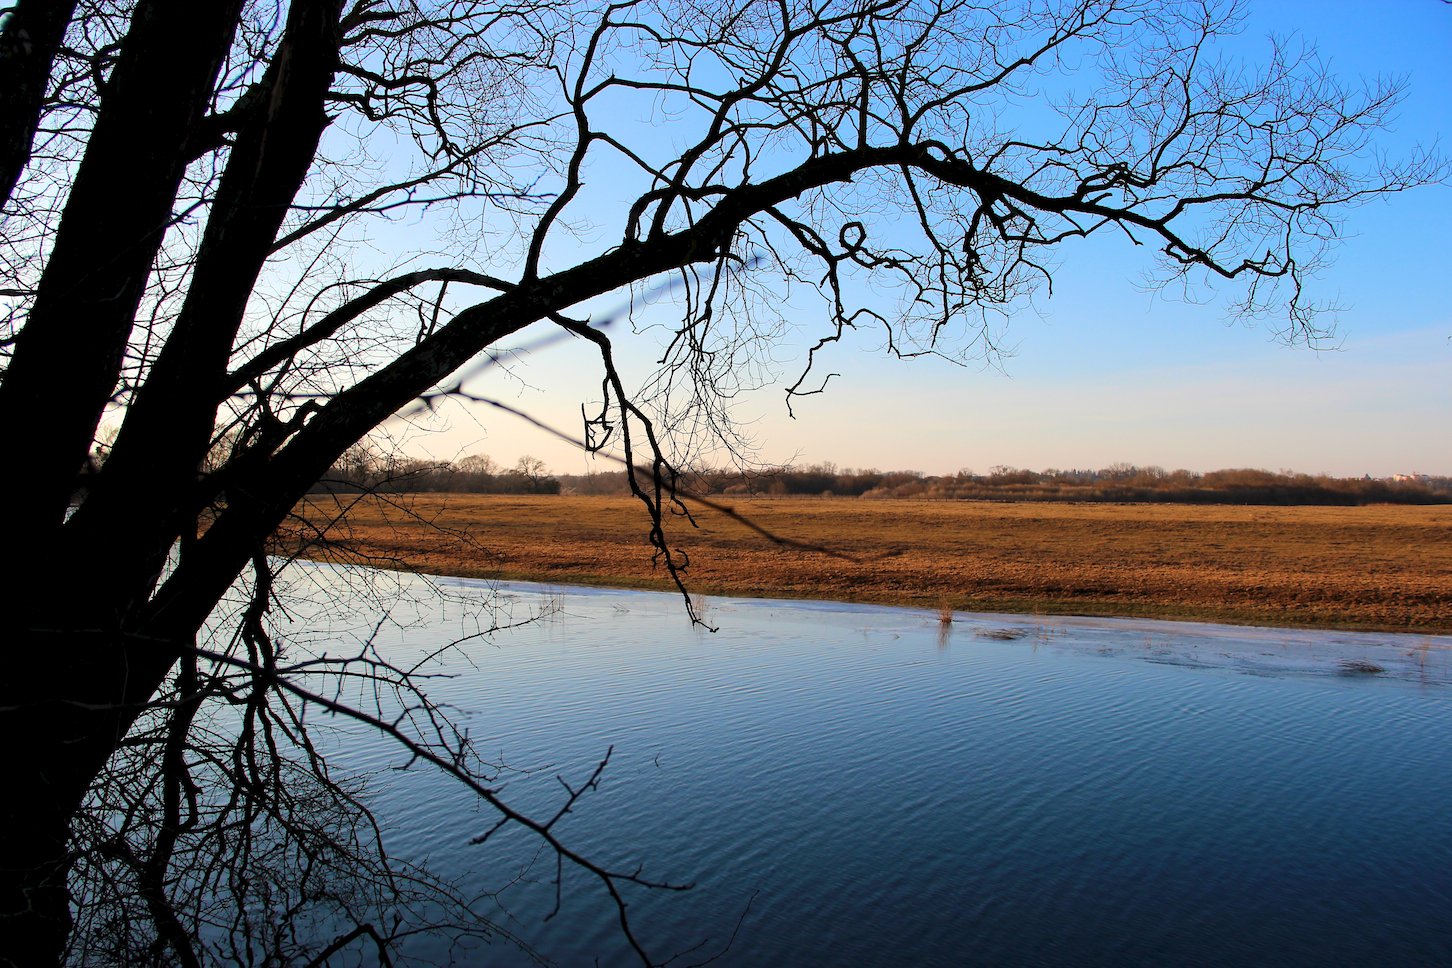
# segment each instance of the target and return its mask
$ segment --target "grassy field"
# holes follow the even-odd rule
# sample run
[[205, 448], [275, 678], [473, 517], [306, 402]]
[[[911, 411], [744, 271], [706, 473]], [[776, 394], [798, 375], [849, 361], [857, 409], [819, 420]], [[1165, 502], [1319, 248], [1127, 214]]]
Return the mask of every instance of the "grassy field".
[[[748, 499], [729, 502], [740, 515], [785, 538], [830, 549], [833, 554], [773, 543], [716, 510], [696, 508], [697, 529], [680, 517], [666, 522], [669, 540], [690, 557], [687, 579], [693, 593], [812, 598], [972, 610], [1173, 618], [1264, 625], [1452, 633], [1452, 506], [1286, 507], [883, 501], [843, 499]], [[419, 494], [357, 499], [345, 509], [334, 496], [317, 495], [298, 509], [308, 525], [282, 537], [282, 551], [297, 547], [303, 536], [328, 525], [330, 542], [304, 554], [436, 574], [655, 588], [669, 587], [663, 569], [652, 569], [647, 517], [639, 503], [625, 498]]]

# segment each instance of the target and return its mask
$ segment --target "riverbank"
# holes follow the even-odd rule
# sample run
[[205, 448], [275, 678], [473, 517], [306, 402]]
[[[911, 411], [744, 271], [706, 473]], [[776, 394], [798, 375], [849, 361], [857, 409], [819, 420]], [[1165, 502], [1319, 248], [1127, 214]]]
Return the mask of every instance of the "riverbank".
[[[945, 501], [876, 501], [844, 499], [739, 499], [729, 504], [744, 519], [792, 543], [774, 543], [731, 516], [709, 508], [692, 508], [698, 528], [679, 516], [667, 520], [667, 536], [690, 561], [687, 582], [696, 594], [829, 599], [962, 610], [1166, 618], [1253, 625], [1452, 633], [1452, 506], [1260, 507], [1145, 504], [1015, 504]], [[647, 588], [670, 587], [662, 568], [652, 568], [647, 519], [639, 502], [627, 498], [437, 494], [413, 494], [373, 498], [315, 495], [299, 507], [299, 527], [279, 537], [279, 552], [437, 574]], [[308, 545], [304, 539], [329, 524], [327, 545]]]

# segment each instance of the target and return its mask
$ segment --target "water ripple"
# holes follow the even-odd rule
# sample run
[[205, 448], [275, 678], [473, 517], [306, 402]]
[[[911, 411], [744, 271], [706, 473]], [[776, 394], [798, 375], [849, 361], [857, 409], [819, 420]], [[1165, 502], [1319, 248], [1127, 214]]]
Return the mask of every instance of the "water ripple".
[[[564, 823], [573, 844], [701, 886], [689, 894], [632, 899], [643, 935], [660, 952], [685, 949], [705, 936], [724, 937], [758, 891], [725, 965], [1210, 964], [1452, 963], [1452, 827], [1444, 818], [1452, 787], [1444, 756], [1452, 724], [1446, 637], [1365, 636], [1145, 622], [961, 615], [944, 640], [933, 616], [912, 610], [713, 599], [714, 636], [691, 629], [669, 595], [501, 585], [516, 612], [560, 601], [561, 613], [448, 655], [436, 697], [457, 706], [481, 749], [537, 773], [510, 776], [507, 791], [527, 803], [548, 804], [559, 790], [555, 775], [584, 776], [611, 744], [617, 749], [604, 783]], [[526, 847], [519, 837], [481, 851], [465, 842], [486, 823], [471, 800], [431, 776], [383, 774], [374, 787], [393, 842], [484, 891], [517, 874]], [[562, 964], [613, 963], [623, 954], [599, 892], [572, 882], [562, 918], [541, 922], [553, 899], [547, 885], [508, 892], [517, 930]], [[420, 602], [387, 645], [398, 654], [438, 649], [484, 605], [484, 586], [452, 580], [447, 600]], [[373, 767], [400, 757], [373, 737], [356, 736], [344, 756]], [[526, 963], [499, 948], [497, 964]]]

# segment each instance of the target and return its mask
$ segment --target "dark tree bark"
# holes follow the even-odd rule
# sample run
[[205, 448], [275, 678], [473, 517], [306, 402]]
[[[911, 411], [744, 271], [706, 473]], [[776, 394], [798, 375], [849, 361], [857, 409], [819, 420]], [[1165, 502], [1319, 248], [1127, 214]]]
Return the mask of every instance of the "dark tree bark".
[[[8, 786], [26, 794], [6, 796], [0, 806], [0, 830], [6, 831], [0, 863], [0, 952], [21, 953], [28, 964], [55, 964], [68, 930], [66, 830], [85, 790], [160, 680], [132, 667], [134, 649], [123, 646], [120, 616], [105, 594], [67, 588], [68, 561], [59, 531], [78, 471], [87, 458], [97, 421], [116, 384], [126, 343], [185, 168], [184, 144], [206, 109], [236, 26], [240, 0], [195, 5], [187, 0], [157, 0], [139, 4], [72, 190], [26, 326], [19, 334], [0, 391], [0, 447], [22, 458], [32, 473], [6, 476], [0, 490], [8, 507], [26, 507], [9, 539], [5, 647], [11, 667], [0, 686], [0, 740]], [[111, 564], [127, 571], [124, 546], [84, 552], [123, 556]]]
[[61, 40], [77, 6], [77, 0], [18, 0], [0, 32], [0, 205], [8, 199], [29, 159], [52, 68]]
[[85, 582], [96, 587], [109, 565], [90, 554], [101, 547], [123, 548], [140, 559], [113, 582], [117, 608], [149, 595], [176, 535], [185, 531], [200, 509], [177, 503], [176, 495], [188, 492], [209, 446], [217, 409], [227, 396], [227, 364], [252, 291], [275, 238], [310, 167], [328, 122], [324, 102], [338, 61], [341, 0], [292, 5], [285, 32], [261, 82], [257, 103], [232, 146], [196, 256], [191, 285], [166, 342], [132, 403], [105, 469], [106, 486], [76, 512], [68, 530], [73, 561], [95, 561], [102, 566]]
[[[172, 219], [172, 210], [188, 159], [185, 145], [210, 103], [218, 74], [235, 32], [241, 0], [199, 4], [184, 0], [144, 0], [137, 7], [56, 232], [56, 238], [24, 327], [18, 334], [0, 392], [0, 414], [25, 416], [0, 422], [0, 450], [24, 456], [30, 473], [7, 476], [0, 488], [5, 506], [29, 508], [12, 538], [11, 549], [41, 581], [53, 576], [36, 562], [54, 562], [60, 528], [78, 471], [86, 460], [100, 415], [116, 387], [127, 342], [154, 259]], [[29, 595], [17, 596], [22, 608]]]

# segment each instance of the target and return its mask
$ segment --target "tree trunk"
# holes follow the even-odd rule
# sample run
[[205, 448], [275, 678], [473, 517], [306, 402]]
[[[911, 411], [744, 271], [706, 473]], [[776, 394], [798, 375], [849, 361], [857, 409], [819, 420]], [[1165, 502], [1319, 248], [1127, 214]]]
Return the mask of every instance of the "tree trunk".
[[[28, 786], [21, 777], [9, 777], [10, 790], [0, 806], [0, 871], [0, 966], [51, 966], [60, 965], [71, 928], [69, 895], [66, 884], [71, 862], [67, 852], [68, 818], [58, 811], [49, 809], [27, 792]], [[10, 743], [9, 730], [2, 730], [3, 742]]]
[[91, 630], [27, 630], [11, 628], [0, 630], [7, 647], [7, 671], [0, 689], [0, 776], [4, 777], [7, 792], [0, 800], [0, 965], [56, 965], [62, 957], [71, 925], [67, 878], [72, 862], [68, 844], [69, 828], [92, 782], [135, 720], [177, 653], [162, 643], [130, 641], [118, 634]]
[[115, 389], [135, 314], [173, 208], [187, 162], [186, 145], [207, 109], [233, 37], [242, 0], [145, 0], [138, 4], [64, 207], [30, 313], [15, 339], [0, 391], [0, 451], [17, 457], [29, 470], [0, 479], [0, 498], [7, 507], [27, 509], [10, 536], [10, 549], [30, 562], [42, 562], [61, 524], [77, 475], [87, 458], [97, 424]]
[[68, 24], [77, 5], [77, 0], [24, 0], [12, 6], [9, 18], [0, 32], [0, 203], [8, 199], [30, 157], [54, 60]]

